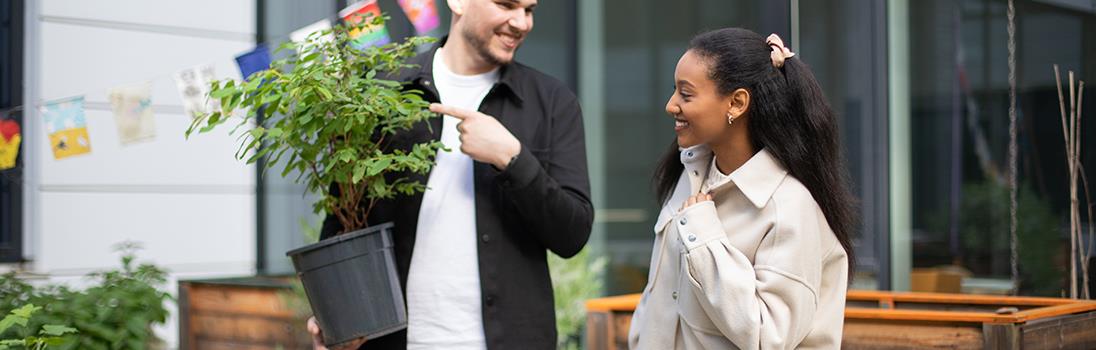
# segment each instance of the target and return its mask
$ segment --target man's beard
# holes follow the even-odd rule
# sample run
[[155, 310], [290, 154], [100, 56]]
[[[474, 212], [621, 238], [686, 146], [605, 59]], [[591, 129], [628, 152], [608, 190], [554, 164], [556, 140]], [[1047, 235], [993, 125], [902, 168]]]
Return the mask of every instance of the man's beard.
[[475, 50], [482, 60], [494, 66], [501, 66], [510, 62], [509, 60], [505, 61], [491, 53], [488, 47], [488, 43], [484, 40], [476, 35], [471, 29], [467, 28], [461, 31], [462, 35], [469, 44]]

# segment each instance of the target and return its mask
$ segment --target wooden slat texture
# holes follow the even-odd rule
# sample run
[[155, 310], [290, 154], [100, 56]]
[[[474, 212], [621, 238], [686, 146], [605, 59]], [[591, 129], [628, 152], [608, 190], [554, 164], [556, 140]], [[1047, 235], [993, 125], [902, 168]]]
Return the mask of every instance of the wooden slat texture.
[[311, 347], [311, 340], [305, 329], [305, 320], [287, 307], [284, 295], [291, 292], [290, 288], [249, 285], [235, 285], [228, 283], [184, 282], [180, 283], [180, 304], [180, 336], [182, 349], [303, 349]]
[[293, 319], [275, 319], [249, 316], [238, 314], [226, 314], [222, 315], [210, 314], [195, 314], [189, 319], [191, 331], [203, 338], [238, 341], [249, 343], [289, 343], [293, 341], [295, 332], [303, 331], [302, 325], [296, 325]]
[[592, 311], [588, 311], [587, 316], [586, 332], [587, 350], [615, 350], [612, 343], [607, 340], [611, 338], [609, 335], [613, 328], [608, 326], [611, 316], [611, 312]]
[[[845, 330], [842, 347], [849, 349], [1096, 349], [1096, 302], [1070, 299], [927, 293], [910, 293], [875, 291], [849, 291], [847, 297], [849, 304], [845, 311]], [[588, 312], [588, 349], [607, 350], [626, 349], [629, 319], [640, 298], [639, 293], [588, 300], [586, 304]], [[1007, 307], [1013, 311], [997, 311]]]
[[1096, 349], [1096, 311], [1082, 314], [1065, 316], [1034, 321], [1024, 325], [1022, 335], [1023, 349], [1028, 350], [1059, 349]]
[[983, 349], [983, 343], [981, 326], [964, 326], [945, 324], [919, 324], [857, 321], [847, 320], [844, 326], [842, 348], [847, 349]]
[[285, 305], [285, 301], [278, 292], [289, 292], [277, 289], [244, 287], [232, 287], [220, 285], [198, 285], [191, 287], [189, 292], [190, 308], [193, 312], [204, 311], [227, 313], [243, 313], [251, 315], [277, 317], [290, 317], [294, 314]]

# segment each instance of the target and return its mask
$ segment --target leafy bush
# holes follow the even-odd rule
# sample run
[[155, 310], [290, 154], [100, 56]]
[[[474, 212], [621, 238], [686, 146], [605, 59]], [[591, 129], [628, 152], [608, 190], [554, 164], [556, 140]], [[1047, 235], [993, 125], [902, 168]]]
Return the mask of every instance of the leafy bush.
[[[963, 254], [962, 261], [957, 261], [977, 275], [1010, 278], [1009, 188], [989, 178], [981, 182], [966, 184], [962, 187], [962, 198], [960, 202], [958, 227]], [[1058, 220], [1050, 205], [1027, 186], [1020, 186], [1017, 196], [1017, 241], [1020, 276], [1020, 295], [1057, 297], [1061, 295], [1065, 280], [1066, 262], [1056, 258], [1062, 252], [1061, 237], [1063, 237]], [[948, 232], [948, 211], [944, 208], [935, 213], [930, 224], [938, 232]]]
[[28, 349], [41, 350], [53, 345], [62, 345], [65, 341], [64, 335], [76, 333], [76, 329], [59, 325], [46, 324], [41, 326], [41, 330], [36, 334], [32, 330], [36, 328], [27, 327], [33, 314], [42, 309], [32, 304], [28, 304], [19, 308], [13, 309], [10, 314], [0, 321], [0, 334], [3, 334], [14, 326], [19, 325], [22, 329], [21, 335], [14, 339], [10, 339], [0, 338], [0, 350], [15, 349]]
[[14, 272], [0, 276], [0, 312], [7, 314], [15, 305], [28, 304], [43, 305], [40, 316], [30, 320], [27, 327], [33, 329], [46, 324], [69, 324], [79, 332], [72, 341], [59, 345], [59, 349], [139, 349], [163, 347], [162, 341], [155, 336], [151, 329], [153, 325], [165, 323], [168, 313], [164, 302], [175, 300], [170, 294], [162, 290], [166, 282], [166, 271], [152, 264], [135, 264], [135, 251], [138, 247], [132, 243], [124, 243], [117, 248], [122, 252], [120, 269], [92, 273], [87, 276], [94, 283], [82, 291], [65, 286], [51, 285], [35, 287], [15, 277]]
[[602, 275], [607, 262], [604, 256], [591, 261], [589, 254], [589, 249], [585, 249], [571, 259], [564, 259], [549, 253], [549, 267], [552, 280], [555, 304], [556, 324], [558, 334], [557, 349], [580, 349], [586, 319], [585, 300], [600, 296], [602, 288]]

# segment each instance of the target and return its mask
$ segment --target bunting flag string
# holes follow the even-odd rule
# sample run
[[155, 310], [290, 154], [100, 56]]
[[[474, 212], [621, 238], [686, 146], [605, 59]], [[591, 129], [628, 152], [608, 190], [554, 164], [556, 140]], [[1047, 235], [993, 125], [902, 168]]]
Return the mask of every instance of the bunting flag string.
[[[86, 102], [83, 95], [42, 102], [37, 105], [44, 118], [44, 128], [49, 138], [54, 158], [58, 160], [92, 152], [85, 113]], [[152, 108], [152, 80], [138, 84], [125, 85], [109, 89], [107, 95], [120, 140], [124, 146], [155, 139], [155, 120]], [[172, 76], [181, 98], [185, 114], [194, 118], [220, 109], [219, 100], [208, 98], [211, 82], [216, 79], [213, 65], [208, 63], [177, 71]], [[435, 0], [398, 0], [399, 5], [414, 27], [417, 35], [423, 35], [437, 28], [440, 24]], [[14, 167], [20, 149], [22, 138], [20, 124], [14, 120], [0, 118], [0, 171]], [[270, 68], [272, 55], [268, 44], [258, 43], [253, 49], [235, 56], [235, 61], [243, 79], [248, 80], [254, 73]], [[382, 15], [380, 8], [376, 0], [363, 0], [349, 5], [337, 13], [340, 20], [349, 25], [356, 25]], [[388, 44], [391, 40], [386, 25], [367, 25], [360, 30], [356, 29], [350, 32], [354, 47], [359, 48]], [[288, 39], [298, 43], [306, 42], [310, 34], [333, 27], [329, 18], [312, 23], [290, 33]], [[23, 106], [15, 106], [4, 113], [20, 110]], [[319, 40], [333, 40], [333, 36], [328, 34]], [[276, 40], [286, 40], [286, 36]]]

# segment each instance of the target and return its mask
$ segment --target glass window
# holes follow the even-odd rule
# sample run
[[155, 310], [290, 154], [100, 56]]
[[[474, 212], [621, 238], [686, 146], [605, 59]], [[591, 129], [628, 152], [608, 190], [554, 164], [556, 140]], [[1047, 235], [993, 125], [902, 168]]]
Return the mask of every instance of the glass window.
[[885, 3], [872, 0], [799, 1], [799, 33], [798, 58], [810, 65], [838, 118], [843, 150], [851, 180], [852, 190], [859, 200], [861, 228], [853, 242], [858, 266], [853, 287], [864, 289], [889, 289], [889, 244], [887, 161], [887, 116]]
[[[915, 271], [943, 267], [962, 276], [961, 292], [1008, 293], [1011, 288], [1011, 263], [1009, 242], [1008, 157], [1009, 100], [1006, 1], [1002, 0], [912, 1], [909, 13], [912, 165], [912, 249]], [[1059, 296], [1068, 289], [1068, 196], [1064, 144], [1052, 63], [1060, 65], [1063, 73], [1072, 69], [1079, 79], [1096, 82], [1096, 7], [1078, 1], [1016, 1], [1016, 42], [1019, 145], [1018, 172], [1018, 224], [1020, 295]], [[1092, 152], [1082, 152], [1086, 173], [1093, 174], [1096, 159]], [[1082, 134], [1093, 135], [1096, 124], [1084, 124]], [[1089, 136], [1081, 150], [1096, 149], [1096, 145]], [[1094, 105], [1096, 97], [1088, 93], [1083, 105]], [[912, 288], [919, 288], [915, 277]]]
[[[0, 3], [0, 121], [12, 120], [22, 126], [22, 115], [21, 108], [23, 97], [23, 70], [24, 0], [16, 0]], [[23, 206], [22, 186], [23, 164], [20, 156], [14, 168], [0, 171], [0, 262], [14, 262], [22, 260]], [[29, 141], [24, 139], [20, 144], [25, 145]], [[0, 142], [7, 142], [0, 137]]]

